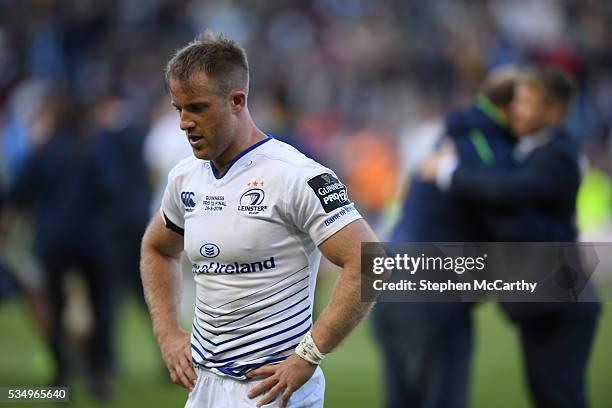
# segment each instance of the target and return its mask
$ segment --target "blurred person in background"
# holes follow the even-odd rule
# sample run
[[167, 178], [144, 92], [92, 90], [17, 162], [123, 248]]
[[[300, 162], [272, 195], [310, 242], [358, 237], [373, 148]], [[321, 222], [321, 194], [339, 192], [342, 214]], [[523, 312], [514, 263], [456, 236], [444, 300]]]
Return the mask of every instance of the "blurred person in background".
[[149, 182], [152, 186], [152, 195], [150, 205], [150, 214], [155, 213], [159, 208], [161, 201], [167, 182], [167, 176], [172, 168], [183, 159], [191, 155], [191, 148], [182, 140], [183, 132], [180, 128], [180, 121], [176, 114], [176, 112], [167, 102], [167, 96], [164, 95], [163, 100], [158, 103], [157, 113], [146, 135], [143, 148], [144, 152], [144, 158], [147, 168], [149, 176]]
[[[0, 304], [6, 299], [11, 297], [17, 290], [15, 281], [11, 274], [9, 273], [5, 262], [3, 258], [4, 257], [0, 257]], [[2, 218], [4, 203], [4, 189], [0, 183], [0, 237], [5, 235]]]
[[[184, 133], [180, 128], [180, 119], [176, 114], [176, 110], [168, 102], [166, 94], [157, 103], [154, 118], [145, 138], [143, 149], [143, 154], [148, 173], [149, 183], [151, 187], [151, 199], [149, 205], [149, 217], [157, 212], [161, 204], [161, 200], [167, 183], [167, 176], [175, 165], [192, 154], [191, 148], [183, 139]], [[181, 321], [190, 321], [193, 317], [193, 305], [195, 301], [195, 286], [191, 271], [192, 264], [183, 252], [178, 267], [181, 271], [183, 292], [180, 313]], [[167, 375], [163, 366], [165, 379]]]
[[84, 135], [82, 111], [75, 112], [71, 93], [65, 88], [55, 85], [46, 96], [44, 105], [52, 119], [53, 126], [49, 139], [32, 150], [20, 166], [8, 189], [7, 205], [19, 211], [32, 211], [34, 220], [36, 252], [41, 261], [46, 277], [45, 291], [50, 308], [49, 335], [50, 346], [55, 365], [55, 375], [50, 383], [57, 386], [70, 384], [74, 367], [65, 328], [64, 315], [66, 303], [65, 283], [68, 270], [76, 269], [88, 286], [93, 312], [93, 329], [87, 345], [85, 367], [89, 387], [95, 396], [103, 399], [109, 397], [113, 361], [110, 276], [104, 251], [105, 245], [101, 234], [103, 218], [95, 192], [98, 178], [94, 169], [90, 141]]
[[[574, 91], [573, 81], [559, 69], [550, 67], [534, 67], [524, 71], [517, 84], [511, 114], [512, 129], [519, 140], [515, 148], [506, 152], [505, 156], [515, 161], [515, 165], [510, 167], [491, 163], [487, 171], [473, 166], [451, 150], [441, 151], [424, 164], [423, 173], [425, 179], [435, 183], [452, 197], [473, 203], [479, 208], [503, 214], [507, 210], [518, 211], [527, 208], [533, 210], [527, 215], [532, 222], [513, 231], [523, 231], [522, 236], [515, 234], [508, 235], [505, 229], [492, 235], [496, 241], [532, 241], [573, 242], [577, 237], [575, 218], [576, 197], [580, 182], [580, 172], [578, 163], [579, 145], [568, 136], [563, 126]], [[502, 303], [501, 307], [507, 315], [519, 328], [528, 380], [534, 404], [538, 407], [587, 407], [586, 370], [601, 305], [593, 302], [579, 302], [573, 303], [557, 302], [553, 303]], [[506, 223], [507, 218], [494, 218]]]
[[[0, 248], [4, 248], [0, 253], [0, 302], [10, 299], [19, 295], [23, 295], [28, 311], [36, 327], [44, 341], [47, 341], [49, 336], [49, 319], [48, 304], [44, 287], [44, 276], [40, 276], [42, 273], [38, 268], [33, 270], [28, 262], [24, 262], [17, 267], [12, 265], [6, 254], [15, 244], [8, 241], [14, 237], [13, 230], [19, 227], [15, 225], [12, 219], [18, 215], [13, 211], [9, 211], [3, 212], [2, 203], [2, 192], [0, 192]], [[25, 246], [28, 242], [18, 243]]]
[[[55, 119], [53, 111], [47, 104], [51, 87], [50, 81], [30, 79], [21, 82], [7, 100], [7, 110], [4, 118], [0, 117], [0, 202], [6, 194], [8, 186], [13, 182], [24, 161], [32, 151], [48, 140], [53, 131]], [[44, 288], [45, 284], [45, 276], [31, 247], [32, 236], [31, 217], [27, 214], [12, 211], [9, 206], [4, 206], [4, 211], [0, 207], [0, 258], [5, 274], [8, 292], [4, 295], [15, 296], [23, 295], [28, 311], [43, 339], [47, 340], [49, 332], [49, 316]]]
[[96, 197], [99, 207], [103, 210], [102, 214], [104, 221], [101, 225], [108, 252], [108, 265], [113, 286], [121, 293], [135, 293], [138, 299], [143, 299], [139, 273], [140, 253], [140, 242], [149, 218], [150, 192], [148, 172], [143, 158], [144, 133], [133, 122], [128, 102], [116, 93], [110, 93], [107, 97], [100, 99], [92, 109], [92, 123], [96, 133], [93, 142], [93, 160], [97, 179], [91, 186], [97, 186]]
[[[373, 312], [373, 322], [377, 339], [384, 358], [386, 407], [403, 407], [407, 404], [417, 407], [466, 407], [468, 395], [472, 334], [470, 311], [473, 305], [469, 303], [378, 303]], [[510, 132], [507, 118], [518, 72], [514, 68], [495, 70], [485, 79], [473, 107], [450, 114], [445, 123], [445, 135], [455, 143], [458, 154], [463, 160], [476, 168], [484, 169], [493, 156], [510, 148], [514, 140]], [[482, 224], [473, 221], [478, 219], [478, 210], [464, 202], [440, 191], [434, 184], [413, 177], [408, 188], [408, 194], [403, 206], [403, 214], [392, 235], [391, 242], [466, 242], [486, 240]], [[482, 151], [486, 138], [491, 142], [492, 150]]]

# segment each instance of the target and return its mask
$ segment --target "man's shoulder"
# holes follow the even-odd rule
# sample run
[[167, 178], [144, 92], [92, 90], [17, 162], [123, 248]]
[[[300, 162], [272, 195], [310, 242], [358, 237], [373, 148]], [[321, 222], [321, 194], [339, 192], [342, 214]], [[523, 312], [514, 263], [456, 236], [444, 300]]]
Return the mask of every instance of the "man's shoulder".
[[180, 160], [170, 171], [169, 174], [169, 179], [177, 178], [183, 176], [187, 175], [200, 168], [209, 161], [198, 159], [195, 156], [191, 155]]
[[577, 158], [580, 146], [576, 140], [564, 129], [555, 130], [549, 143], [545, 144], [539, 153], [542, 154], [551, 154], [567, 156], [573, 158]]
[[294, 178], [302, 178], [330, 171], [326, 167], [304, 154], [294, 147], [287, 143], [274, 139], [266, 144], [266, 148], [257, 153], [257, 157], [266, 165], [275, 166], [275, 173], [281, 177]]
[[567, 130], [563, 129], [556, 130], [556, 134], [552, 142], [557, 148], [561, 148], [570, 150], [574, 152], [578, 150], [579, 146], [578, 142], [573, 138]]
[[472, 134], [474, 130], [478, 130], [485, 137], [489, 139], [498, 137], [504, 140], [513, 140], [508, 129], [497, 122], [476, 106], [454, 111], [448, 114], [445, 123], [447, 134], [454, 139], [461, 139]]
[[565, 130], [556, 130], [549, 141], [535, 149], [529, 157], [528, 162], [532, 167], [537, 166], [541, 168], [548, 168], [555, 169], [556, 176], [560, 178], [568, 178], [570, 174], [579, 174], [579, 145]]
[[463, 133], [474, 127], [482, 126], [486, 122], [486, 118], [476, 107], [470, 106], [472, 107], [463, 108], [452, 111], [446, 116], [445, 122], [446, 132], [450, 135]]

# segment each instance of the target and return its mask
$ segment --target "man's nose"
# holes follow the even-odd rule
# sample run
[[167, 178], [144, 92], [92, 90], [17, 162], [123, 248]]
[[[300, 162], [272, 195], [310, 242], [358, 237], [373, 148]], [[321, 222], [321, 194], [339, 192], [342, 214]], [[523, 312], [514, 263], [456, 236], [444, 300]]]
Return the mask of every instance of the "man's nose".
[[185, 116], [181, 116], [180, 125], [181, 130], [186, 131], [194, 128], [195, 126], [195, 122], [191, 119], [190, 118]]

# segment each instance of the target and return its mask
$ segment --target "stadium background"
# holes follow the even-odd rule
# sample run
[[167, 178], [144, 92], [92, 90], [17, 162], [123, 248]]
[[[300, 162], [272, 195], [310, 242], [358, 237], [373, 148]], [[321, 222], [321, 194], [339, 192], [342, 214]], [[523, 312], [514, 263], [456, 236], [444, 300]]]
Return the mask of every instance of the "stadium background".
[[[439, 120], [448, 110], [468, 104], [487, 68], [509, 63], [545, 62], [563, 67], [577, 77], [581, 89], [568, 123], [572, 135], [582, 141], [589, 165], [579, 199], [579, 216], [583, 240], [609, 241], [612, 199], [610, 175], [612, 116], [612, 3], [604, 0], [419, 0], [213, 1], [178, 0], [0, 0], [0, 179], [5, 187], [27, 153], [53, 133], [53, 121], [44, 120], [57, 104], [67, 104], [83, 137], [94, 138], [103, 126], [133, 126], [135, 136], [144, 140], [145, 160], [150, 170], [153, 191], [160, 188], [171, 159], [184, 153], [185, 144], [178, 131], [176, 115], [170, 111], [160, 72], [172, 51], [205, 29], [222, 32], [246, 46], [251, 66], [251, 109], [257, 124], [267, 132], [298, 147], [339, 172], [359, 207], [383, 238], [395, 218], [399, 193], [426, 141], [437, 133]], [[110, 406], [182, 406], [186, 393], [168, 382], [141, 303], [132, 295], [116, 305], [118, 370]], [[501, 317], [494, 305], [484, 304], [476, 310], [477, 330], [471, 399], [473, 406], [517, 407], [529, 404], [515, 329]], [[367, 321], [324, 364], [327, 380], [327, 407], [377, 407], [382, 402], [379, 358]], [[0, 385], [45, 385], [52, 374], [52, 362], [41, 338], [27, 314], [22, 297], [16, 293], [0, 302]], [[611, 406], [612, 396], [608, 374], [612, 367], [612, 317], [607, 304], [600, 323], [588, 377], [594, 407]], [[0, 252], [22, 269], [36, 269], [28, 232], [0, 238]], [[81, 284], [76, 276], [69, 283], [71, 307], [67, 319], [75, 337], [88, 328], [88, 314]], [[99, 406], [77, 379], [71, 407]], [[327, 266], [321, 280], [318, 306], [324, 305], [335, 273]], [[52, 91], [61, 85], [68, 92], [62, 101]], [[184, 320], [189, 323], [189, 307], [185, 305]]]

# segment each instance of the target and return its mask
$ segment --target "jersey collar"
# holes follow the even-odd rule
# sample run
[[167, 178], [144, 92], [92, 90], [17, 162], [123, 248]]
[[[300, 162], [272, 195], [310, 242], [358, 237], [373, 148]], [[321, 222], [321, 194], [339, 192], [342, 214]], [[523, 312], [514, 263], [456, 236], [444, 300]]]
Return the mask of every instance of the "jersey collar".
[[232, 160], [223, 173], [218, 174], [211, 160], [210, 167], [215, 178], [216, 179], [221, 179], [227, 174], [230, 169], [237, 161], [248, 153], [256, 148], [274, 138], [267, 134], [267, 138], [260, 141], [250, 146], [246, 149], [240, 153]]

